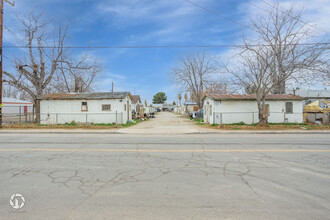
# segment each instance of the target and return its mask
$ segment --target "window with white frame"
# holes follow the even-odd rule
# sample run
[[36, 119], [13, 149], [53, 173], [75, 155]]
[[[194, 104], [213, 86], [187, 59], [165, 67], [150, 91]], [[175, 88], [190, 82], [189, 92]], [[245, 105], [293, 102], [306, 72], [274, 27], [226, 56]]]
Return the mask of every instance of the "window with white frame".
[[124, 106], [124, 111], [126, 111], [126, 107], [127, 108], [125, 103]]
[[111, 105], [109, 104], [102, 104], [102, 111], [111, 111]]
[[87, 102], [82, 102], [81, 109], [81, 111], [88, 111], [88, 107]]
[[286, 111], [285, 109], [286, 114], [292, 114], [293, 112], [293, 103], [291, 102], [287, 102], [285, 103]]

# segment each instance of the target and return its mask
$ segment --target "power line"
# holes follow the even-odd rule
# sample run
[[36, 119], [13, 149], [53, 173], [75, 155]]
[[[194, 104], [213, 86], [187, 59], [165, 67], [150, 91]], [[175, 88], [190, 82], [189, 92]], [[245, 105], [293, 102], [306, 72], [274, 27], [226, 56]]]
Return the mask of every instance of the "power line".
[[[1, 48], [16, 49], [26, 49], [30, 48], [35, 49], [41, 48], [46, 49], [56, 49], [60, 48], [67, 49], [142, 49], [163, 48], [241, 48], [247, 46], [252, 47], [267, 46], [271, 46], [273, 45], [265, 44], [252, 44], [246, 45], [240, 44], [242, 45], [236, 44], [229, 44], [227, 45], [147, 45], [133, 46], [135, 45], [129, 46], [65, 46], [61, 47], [47, 46], [18, 46], [20, 45], [16, 46], [5, 45]], [[322, 45], [329, 45], [330, 43], [330, 42], [324, 42], [320, 43], [306, 43], [290, 44], [286, 44], [289, 45], [301, 46]]]
[[189, 0], [182, 0], [185, 1], [203, 10], [216, 16], [229, 21], [238, 25], [246, 28], [251, 29], [253, 30], [254, 29], [250, 27], [234, 20], [225, 16], [221, 15], [218, 13], [214, 11], [197, 4]]

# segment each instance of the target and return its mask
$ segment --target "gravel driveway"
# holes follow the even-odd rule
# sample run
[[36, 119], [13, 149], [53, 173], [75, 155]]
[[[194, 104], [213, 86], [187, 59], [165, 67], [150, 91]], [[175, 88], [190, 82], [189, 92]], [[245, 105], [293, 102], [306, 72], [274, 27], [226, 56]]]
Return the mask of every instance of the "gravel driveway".
[[195, 122], [188, 119], [181, 115], [177, 115], [173, 113], [165, 112], [160, 112], [156, 117], [145, 122], [142, 122], [137, 125], [127, 128], [119, 129], [118, 133], [119, 132], [124, 133], [134, 133], [157, 134], [177, 134], [203, 132], [212, 131], [214, 130], [201, 127], [195, 124]]

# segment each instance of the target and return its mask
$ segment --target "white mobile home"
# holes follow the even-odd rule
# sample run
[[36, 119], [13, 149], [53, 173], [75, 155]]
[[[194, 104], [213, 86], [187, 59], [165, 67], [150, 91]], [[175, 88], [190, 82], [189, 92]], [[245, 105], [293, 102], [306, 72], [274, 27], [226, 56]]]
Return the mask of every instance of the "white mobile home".
[[[204, 103], [204, 121], [210, 124], [229, 124], [243, 122], [246, 124], [253, 124], [258, 122], [258, 111], [256, 97], [255, 95], [220, 95], [214, 94], [210, 95], [206, 94], [203, 99]], [[302, 97], [290, 95], [266, 95], [266, 114], [268, 114], [268, 122], [273, 123], [303, 123], [303, 114]]]
[[78, 94], [74, 93], [64, 94], [51, 94], [38, 99], [40, 102], [40, 114], [41, 124], [62, 124], [74, 122], [77, 123], [110, 123], [125, 124], [132, 119], [132, 95], [128, 92], [111, 92], [107, 93], [82, 93]]
[[30, 113], [33, 111], [33, 107], [34, 105], [32, 102], [23, 100], [19, 100], [14, 98], [9, 98], [3, 97], [2, 100], [3, 107], [2, 109], [2, 113], [5, 115], [17, 115], [21, 114], [21, 115], [25, 114]]
[[133, 110], [137, 113], [139, 113], [142, 107], [142, 104], [141, 99], [139, 95], [132, 95], [132, 110]]
[[185, 110], [187, 114], [188, 113], [195, 112], [199, 110], [199, 108], [196, 102], [185, 102], [184, 105], [186, 108]]

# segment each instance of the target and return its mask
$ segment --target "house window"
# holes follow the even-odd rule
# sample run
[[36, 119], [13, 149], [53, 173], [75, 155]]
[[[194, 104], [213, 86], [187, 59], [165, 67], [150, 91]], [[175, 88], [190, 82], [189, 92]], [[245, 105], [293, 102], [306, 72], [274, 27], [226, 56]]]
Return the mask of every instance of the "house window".
[[81, 111], [88, 111], [88, 107], [87, 102], [82, 102]]
[[109, 104], [103, 104], [102, 107], [102, 111], [111, 111], [111, 105]]
[[125, 103], [124, 106], [124, 111], [126, 111], [126, 107], [127, 108]]
[[286, 105], [286, 111], [284, 111], [288, 114], [292, 114], [293, 112], [293, 103], [291, 102], [287, 102], [285, 103]]
[[209, 110], [209, 115], [212, 116], [212, 105], [210, 105]]

